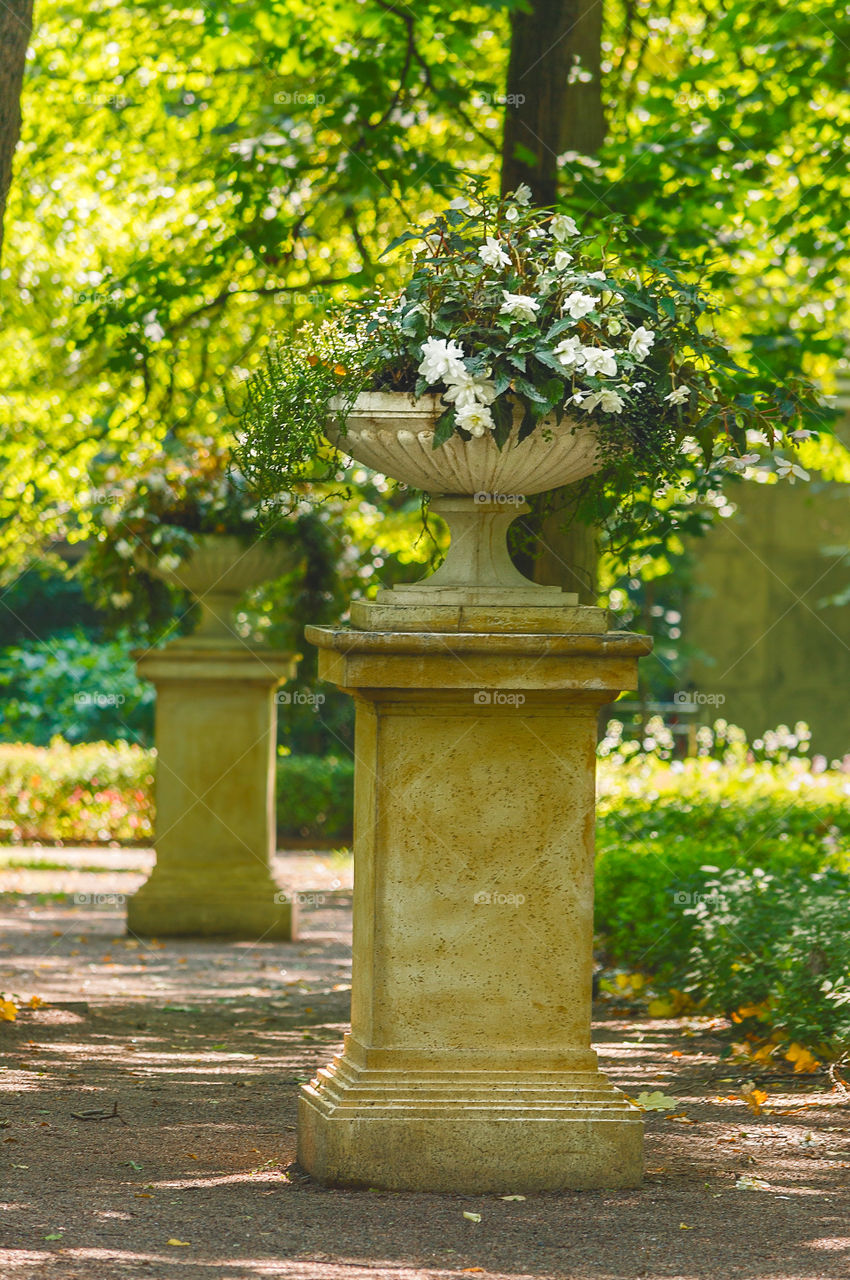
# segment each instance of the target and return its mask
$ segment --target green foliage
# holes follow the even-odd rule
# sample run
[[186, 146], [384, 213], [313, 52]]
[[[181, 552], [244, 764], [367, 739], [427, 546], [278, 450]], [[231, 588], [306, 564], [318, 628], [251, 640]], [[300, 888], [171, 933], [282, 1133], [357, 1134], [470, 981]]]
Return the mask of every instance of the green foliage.
[[681, 979], [693, 942], [695, 918], [690, 909], [718, 871], [734, 869], [810, 875], [829, 867], [850, 868], [850, 777], [836, 770], [813, 771], [809, 762], [789, 753], [780, 736], [769, 741], [768, 753], [781, 759], [756, 761], [746, 749], [717, 748], [726, 760], [710, 756], [666, 763], [637, 743], [627, 744], [634, 751], [600, 763], [599, 806], [597, 828], [596, 924], [605, 953], [620, 963], [664, 973], [671, 981]]
[[81, 566], [81, 578], [89, 596], [114, 627], [134, 625], [138, 631], [155, 633], [189, 604], [186, 592], [175, 589], [162, 580], [162, 572], [171, 573], [195, 548], [197, 535], [208, 533], [234, 535], [248, 544], [262, 536], [297, 544], [301, 533], [298, 521], [279, 520], [260, 529], [258, 499], [232, 461], [230, 445], [211, 438], [193, 438], [177, 441], [152, 456], [140, 451], [101, 466], [101, 487], [91, 494], [92, 540]]
[[282, 756], [277, 762], [277, 824], [279, 839], [295, 838], [299, 840], [350, 840], [352, 828], [354, 762], [348, 757]]
[[735, 1016], [745, 1034], [764, 1035], [765, 1026], [780, 1032], [783, 1042], [797, 1042], [832, 1057], [850, 1044], [850, 875], [833, 868], [811, 874], [802, 865], [771, 874], [759, 869], [748, 871], [734, 867], [706, 881], [702, 900], [693, 905], [693, 943], [684, 980], [685, 989], [693, 992], [711, 1009]]
[[[503, 95], [513, 3], [459, 8], [445, 0], [400, 10], [382, 2], [262, 0], [202, 9], [132, 0], [123, 5], [43, 0], [30, 59], [23, 106], [24, 131], [7, 219], [3, 290], [5, 341], [0, 400], [0, 469], [8, 479], [0, 499], [0, 542], [6, 567], [21, 562], [50, 537], [81, 536], [104, 445], [122, 455], [176, 431], [225, 432], [230, 419], [221, 392], [233, 368], [257, 369], [271, 328], [287, 330], [326, 313], [332, 302], [400, 283], [378, 253], [402, 226], [442, 205], [467, 173], [496, 176], [506, 104]], [[562, 193], [570, 215], [591, 219], [612, 209], [631, 225], [642, 261], [671, 255], [684, 261], [722, 304], [717, 321], [752, 380], [752, 394], [783, 385], [801, 370], [826, 377], [847, 343], [841, 303], [850, 247], [846, 234], [847, 14], [820, 0], [694, 6], [685, 0], [664, 9], [616, 1], [605, 7], [601, 72], [609, 135], [598, 157], [561, 156]], [[704, 510], [687, 514], [698, 530]]]
[[412, 251], [414, 267], [402, 272], [403, 293], [337, 309], [332, 320], [302, 332], [293, 344], [281, 337], [244, 387], [239, 462], [263, 496], [276, 507], [296, 501], [291, 490], [323, 467], [325, 480], [332, 474], [323, 437], [329, 418], [341, 425], [360, 390], [396, 390], [436, 397], [434, 448], [456, 433], [466, 440], [491, 432], [500, 449], [567, 415], [579, 425], [597, 426], [602, 467], [584, 494], [585, 514], [596, 521], [617, 512], [620, 537], [627, 531], [636, 489], [649, 495], [640, 522], [654, 519], [656, 498], [695, 468], [695, 453], [709, 466], [723, 458], [735, 470], [754, 436], [772, 445], [782, 437], [793, 448], [792, 427], [799, 429], [803, 386], [783, 389], [782, 395], [742, 393], [736, 382], [743, 373], [710, 325], [711, 304], [700, 288], [662, 257], [642, 265], [618, 219], [597, 220], [582, 232], [571, 217], [530, 207], [527, 187], [501, 200], [489, 196], [481, 184], [471, 184], [469, 194], [425, 226], [411, 226], [388, 247]]
[[145, 744], [152, 742], [154, 693], [152, 687], [136, 677], [130, 650], [139, 642], [124, 633], [108, 641], [93, 640], [81, 630], [68, 634], [56, 634], [49, 640], [0, 650], [0, 695], [2, 702], [0, 741], [29, 743], [44, 747], [58, 736], [70, 742], [99, 741], [105, 737]]
[[0, 843], [11, 844], [34, 842], [80, 844], [119, 841], [123, 843], [149, 843], [153, 837], [153, 752], [131, 744], [99, 742], [73, 745], [58, 738], [47, 748], [19, 744], [0, 746]]

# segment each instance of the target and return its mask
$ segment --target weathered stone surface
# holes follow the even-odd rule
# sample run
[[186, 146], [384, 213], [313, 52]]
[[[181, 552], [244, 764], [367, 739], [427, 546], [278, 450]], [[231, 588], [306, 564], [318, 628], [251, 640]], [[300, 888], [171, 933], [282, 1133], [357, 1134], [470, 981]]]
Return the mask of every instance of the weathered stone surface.
[[271, 873], [275, 834], [275, 689], [292, 670], [292, 655], [267, 650], [192, 648], [184, 644], [144, 654], [137, 663], [140, 676], [154, 681], [157, 689], [156, 865], [149, 879], [128, 903], [128, 928], [136, 934], [161, 936], [220, 935], [246, 939], [290, 939], [294, 934], [293, 907]]
[[590, 1044], [596, 712], [620, 690], [636, 685], [636, 660], [652, 643], [641, 636], [380, 633], [308, 628], [308, 637], [320, 646], [320, 673], [352, 693], [357, 701], [352, 1029], [340, 1058], [301, 1091], [298, 1158], [323, 1183], [416, 1189], [493, 1192], [638, 1185], [641, 1174], [642, 1125], [638, 1113], [599, 1071]]

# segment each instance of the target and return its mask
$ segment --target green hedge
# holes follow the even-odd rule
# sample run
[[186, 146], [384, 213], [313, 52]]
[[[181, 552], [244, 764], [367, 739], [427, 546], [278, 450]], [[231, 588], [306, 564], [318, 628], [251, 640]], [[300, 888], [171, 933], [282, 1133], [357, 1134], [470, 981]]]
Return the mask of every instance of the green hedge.
[[149, 843], [153, 837], [153, 788], [154, 752], [124, 742], [71, 744], [56, 738], [48, 748], [25, 745], [0, 745], [0, 843], [11, 844], [35, 842], [81, 844], [115, 841], [126, 843]]
[[732, 868], [773, 873], [792, 871], [801, 878], [830, 867], [850, 869], [850, 775], [835, 770], [814, 773], [806, 759], [756, 763], [734, 756], [726, 761], [705, 758], [666, 763], [649, 753], [622, 760], [600, 762], [597, 832], [596, 927], [605, 956], [614, 963], [653, 972], [682, 973], [691, 949], [696, 918], [690, 911], [715, 875]]
[[[155, 752], [125, 743], [95, 743], [71, 744], [56, 738], [48, 748], [17, 744], [0, 744], [0, 844], [34, 843], [94, 844], [111, 841], [134, 844], [152, 842], [154, 813], [153, 791]], [[324, 758], [305, 756], [282, 756], [278, 758], [277, 813], [279, 839], [347, 841], [351, 834], [353, 799], [353, 762], [347, 758]]]
[[279, 758], [277, 778], [277, 824], [279, 840], [293, 838], [307, 840], [316, 839], [345, 842], [350, 841], [352, 829], [354, 761], [347, 757], [284, 756]]

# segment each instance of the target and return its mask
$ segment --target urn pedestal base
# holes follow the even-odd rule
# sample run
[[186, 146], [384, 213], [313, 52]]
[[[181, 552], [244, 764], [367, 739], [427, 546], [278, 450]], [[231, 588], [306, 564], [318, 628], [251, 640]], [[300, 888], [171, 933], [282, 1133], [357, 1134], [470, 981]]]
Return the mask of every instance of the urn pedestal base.
[[366, 1054], [348, 1038], [345, 1053], [303, 1090], [299, 1103], [299, 1160], [321, 1183], [342, 1186], [379, 1186], [386, 1189], [507, 1194], [518, 1192], [639, 1186], [642, 1173], [642, 1123], [636, 1111], [596, 1067], [594, 1053], [583, 1054], [587, 1068], [555, 1069], [538, 1058], [524, 1070], [519, 1064], [499, 1070], [492, 1061], [463, 1061], [448, 1054], [430, 1070], [398, 1060], [392, 1067], [370, 1068], [356, 1064]]
[[183, 642], [147, 654], [137, 662], [138, 674], [156, 684], [156, 863], [149, 879], [128, 902], [128, 930], [142, 936], [221, 936], [249, 940], [289, 940], [295, 936], [294, 905], [271, 874], [275, 842], [275, 689], [292, 672], [292, 655], [258, 649], [191, 647]]
[[641, 1176], [642, 1126], [639, 1112], [600, 1073], [590, 1044], [592, 967], [596, 714], [619, 690], [636, 687], [636, 659], [652, 647], [645, 637], [613, 633], [594, 635], [407, 633], [308, 628], [307, 637], [320, 647], [320, 673], [356, 699], [355, 856], [352, 1028], [342, 1055], [302, 1090], [299, 1105], [299, 1160], [323, 1184], [434, 1191], [516, 1193], [551, 1189], [637, 1186]]

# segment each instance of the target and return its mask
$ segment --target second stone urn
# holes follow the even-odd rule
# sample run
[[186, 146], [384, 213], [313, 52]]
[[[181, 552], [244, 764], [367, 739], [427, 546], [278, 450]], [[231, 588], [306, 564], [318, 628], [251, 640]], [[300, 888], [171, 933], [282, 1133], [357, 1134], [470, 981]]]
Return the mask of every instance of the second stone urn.
[[196, 632], [138, 656], [137, 671], [156, 685], [156, 863], [149, 879], [128, 901], [128, 929], [139, 936], [221, 936], [250, 940], [290, 940], [296, 932], [296, 906], [274, 876], [276, 756], [276, 689], [294, 672], [294, 655], [245, 641], [237, 632], [237, 610], [247, 590], [283, 573], [295, 562], [291, 545], [269, 542], [247, 543], [236, 536], [200, 534], [195, 551], [174, 569], [155, 569], [166, 580], [194, 593], [202, 614]]
[[195, 549], [174, 568], [165, 569], [152, 562], [145, 567], [170, 584], [187, 590], [196, 598], [200, 612], [199, 624], [193, 634], [176, 642], [186, 645], [219, 647], [229, 644], [245, 644], [236, 631], [236, 612], [247, 591], [286, 572], [295, 561], [291, 544], [266, 539], [250, 542], [234, 535], [210, 533], [197, 535]]
[[370, 467], [431, 495], [431, 509], [446, 520], [452, 536], [446, 559], [435, 573], [420, 583], [379, 591], [375, 602], [352, 603], [353, 625], [373, 630], [396, 625], [404, 629], [520, 631], [524, 630], [599, 633], [607, 629], [604, 610], [578, 606], [578, 596], [555, 586], [539, 586], [522, 575], [511, 562], [506, 539], [511, 522], [529, 509], [524, 498], [582, 479], [599, 468], [598, 434], [593, 426], [580, 425], [569, 417], [544, 419], [529, 436], [519, 440], [519, 414], [505, 448], [499, 449], [491, 434], [465, 440], [457, 433], [435, 448], [435, 426], [443, 408], [437, 395], [416, 399], [401, 393], [378, 392], [359, 395], [343, 426], [329, 425], [328, 436], [343, 452]]

